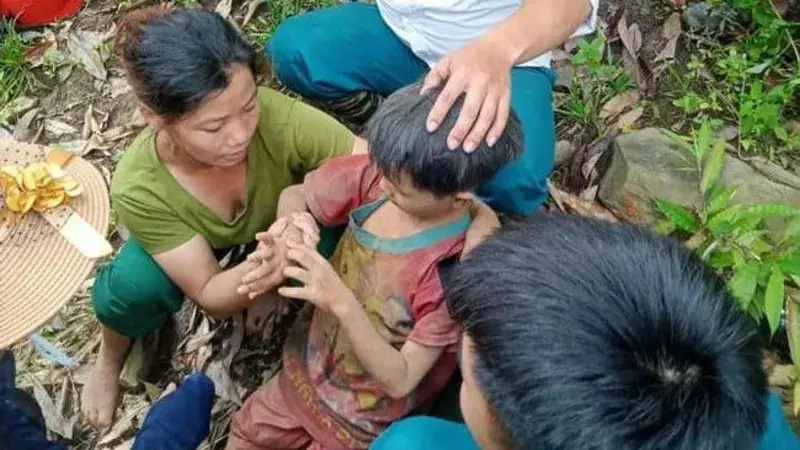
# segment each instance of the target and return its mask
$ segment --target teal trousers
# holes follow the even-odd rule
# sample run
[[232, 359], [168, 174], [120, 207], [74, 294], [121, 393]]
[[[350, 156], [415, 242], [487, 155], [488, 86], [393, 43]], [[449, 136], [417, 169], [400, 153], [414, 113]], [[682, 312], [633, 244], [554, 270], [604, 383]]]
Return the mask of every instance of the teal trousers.
[[[416, 56], [387, 26], [375, 5], [355, 2], [342, 4], [290, 18], [280, 25], [266, 47], [276, 75], [283, 84], [304, 97], [317, 100], [337, 100], [361, 91], [371, 91], [387, 95], [404, 86], [420, 80], [428, 70], [427, 64]], [[479, 195], [497, 211], [513, 214], [526, 215], [535, 212], [546, 199], [548, 193], [546, 180], [552, 170], [554, 161], [555, 133], [552, 93], [555, 76], [551, 70], [543, 68], [514, 68], [511, 74], [512, 106], [521, 120], [525, 141], [525, 150], [522, 157], [502, 168], [489, 183], [478, 191]]]

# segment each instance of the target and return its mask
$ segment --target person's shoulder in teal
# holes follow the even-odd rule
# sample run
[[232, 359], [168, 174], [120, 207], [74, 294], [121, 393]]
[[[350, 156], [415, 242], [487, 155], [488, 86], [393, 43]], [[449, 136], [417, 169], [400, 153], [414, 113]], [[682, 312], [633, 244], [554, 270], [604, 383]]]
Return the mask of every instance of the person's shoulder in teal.
[[431, 449], [508, 450], [519, 448], [573, 449], [768, 450], [800, 449], [800, 442], [782, 414], [780, 398], [769, 391], [761, 364], [763, 345], [756, 326], [727, 291], [725, 284], [693, 253], [679, 244], [642, 228], [570, 216], [542, 214], [505, 228], [474, 250], [446, 279], [449, 312], [464, 331], [460, 355], [462, 377], [460, 408], [465, 425], [428, 417], [411, 418], [393, 425], [373, 443], [373, 450]]
[[[433, 417], [423, 416], [416, 416], [394, 423], [371, 445], [370, 450], [438, 450], [447, 449], [470, 450], [481, 450], [473, 438], [466, 424], [448, 421]], [[768, 398], [767, 418], [765, 431], [756, 450], [800, 450], [800, 440], [786, 420], [782, 412], [780, 399], [777, 394], [771, 393]]]

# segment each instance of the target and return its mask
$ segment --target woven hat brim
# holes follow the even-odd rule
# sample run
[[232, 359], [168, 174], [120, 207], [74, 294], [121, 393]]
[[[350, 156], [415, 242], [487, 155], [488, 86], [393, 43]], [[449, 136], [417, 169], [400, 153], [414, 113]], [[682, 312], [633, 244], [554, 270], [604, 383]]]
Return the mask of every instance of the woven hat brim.
[[[95, 262], [86, 257], [63, 237], [56, 229], [36, 213], [28, 213], [14, 227], [14, 231], [0, 245], [0, 349], [8, 347], [41, 327], [57, 314], [74, 295], [91, 273]], [[83, 194], [69, 202], [70, 207], [104, 237], [108, 229], [110, 209], [107, 186], [101, 172], [87, 161], [74, 157], [64, 170], [83, 186]]]

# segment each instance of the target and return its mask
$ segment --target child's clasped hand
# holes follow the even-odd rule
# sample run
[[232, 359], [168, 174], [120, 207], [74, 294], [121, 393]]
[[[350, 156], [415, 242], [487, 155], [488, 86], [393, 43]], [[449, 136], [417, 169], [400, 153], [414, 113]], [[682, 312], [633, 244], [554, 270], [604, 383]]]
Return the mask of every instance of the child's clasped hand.
[[248, 255], [246, 263], [249, 267], [249, 272], [243, 277], [237, 292], [241, 295], [248, 295], [250, 299], [260, 296], [281, 284], [285, 278], [284, 270], [290, 263], [286, 256], [288, 243], [314, 250], [319, 242], [319, 229], [313, 217], [308, 213], [294, 213], [289, 217], [282, 217], [276, 220], [267, 231], [256, 234], [258, 244], [255, 250]]

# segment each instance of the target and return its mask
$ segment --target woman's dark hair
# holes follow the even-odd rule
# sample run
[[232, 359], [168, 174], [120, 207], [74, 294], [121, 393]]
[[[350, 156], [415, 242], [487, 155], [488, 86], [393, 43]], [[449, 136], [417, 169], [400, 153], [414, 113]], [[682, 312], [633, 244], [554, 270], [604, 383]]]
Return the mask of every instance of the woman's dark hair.
[[725, 283], [695, 255], [677, 241], [654, 235], [645, 229], [569, 216], [540, 214], [519, 225], [509, 226], [474, 250], [447, 281], [450, 313], [472, 340], [475, 357], [472, 372], [483, 394], [510, 435], [514, 448], [608, 450], [641, 450], [754, 449], [765, 427], [767, 389], [761, 365], [762, 349], [755, 326], [726, 289]]
[[199, 106], [209, 95], [224, 89], [230, 84], [230, 66], [237, 63], [247, 66], [256, 77], [261, 67], [258, 55], [236, 29], [218, 14], [199, 10], [171, 10], [163, 5], [130, 12], [118, 25], [115, 49], [127, 73], [127, 78], [139, 100], [157, 114], [168, 119], [177, 118]]

